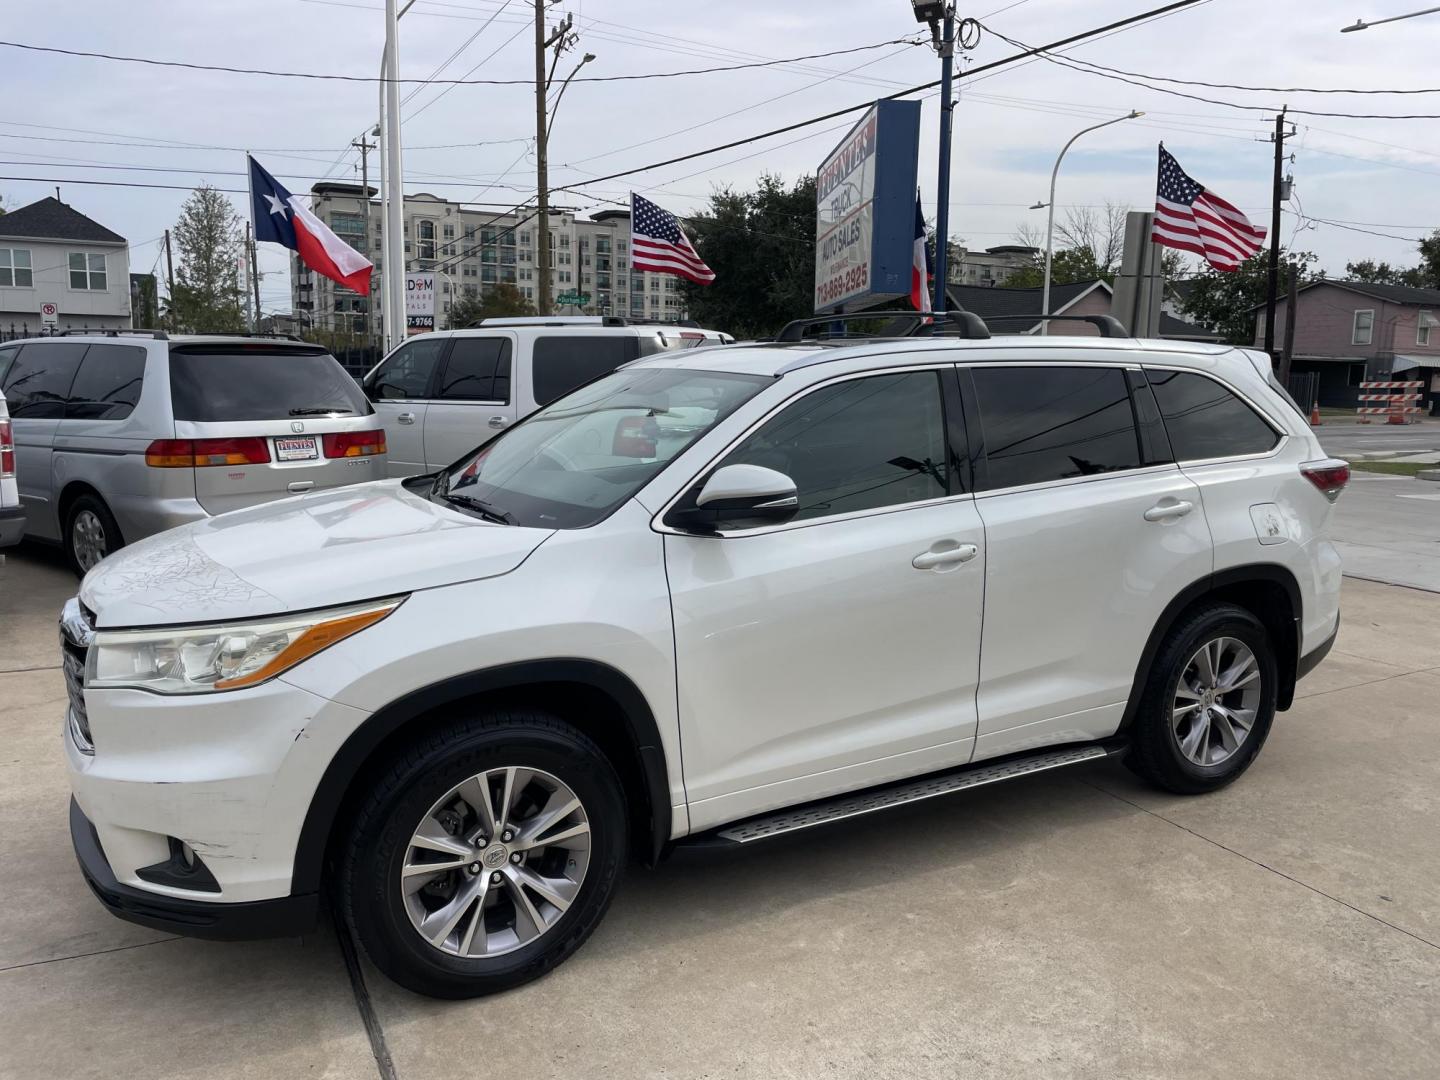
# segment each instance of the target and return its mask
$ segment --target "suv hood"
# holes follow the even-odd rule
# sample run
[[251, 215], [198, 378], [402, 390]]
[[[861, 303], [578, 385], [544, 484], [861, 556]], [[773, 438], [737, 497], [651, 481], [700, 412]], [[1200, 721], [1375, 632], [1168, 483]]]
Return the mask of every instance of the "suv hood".
[[405, 491], [400, 480], [389, 480], [318, 492], [237, 511], [161, 533], [124, 548], [102, 561], [85, 577], [79, 594], [101, 627], [191, 624], [258, 617], [343, 604], [505, 574], [519, 566], [553, 531], [491, 524]]

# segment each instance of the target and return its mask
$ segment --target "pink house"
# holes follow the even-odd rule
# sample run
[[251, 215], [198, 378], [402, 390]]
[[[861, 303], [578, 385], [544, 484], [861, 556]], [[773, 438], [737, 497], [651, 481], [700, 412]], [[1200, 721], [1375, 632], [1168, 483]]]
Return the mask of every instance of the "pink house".
[[[1440, 396], [1440, 290], [1344, 281], [1320, 280], [1298, 289], [1292, 374], [1315, 373], [1319, 378], [1319, 403], [1329, 406], [1349, 407], [1357, 404], [1360, 381], [1422, 380], [1426, 411]], [[1283, 344], [1289, 316], [1287, 298], [1282, 295], [1277, 305], [1275, 339], [1277, 351]], [[1256, 345], [1263, 343], [1264, 306], [1256, 307]]]

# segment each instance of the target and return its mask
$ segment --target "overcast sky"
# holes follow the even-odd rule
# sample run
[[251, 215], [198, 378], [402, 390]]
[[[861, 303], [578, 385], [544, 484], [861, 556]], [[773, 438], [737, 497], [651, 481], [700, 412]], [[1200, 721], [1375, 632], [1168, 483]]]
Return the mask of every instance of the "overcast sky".
[[[2, 49], [7, 94], [0, 118], [1, 175], [60, 178], [63, 200], [130, 239], [133, 271], [150, 271], [186, 191], [82, 185], [80, 179], [244, 189], [243, 147], [298, 193], [322, 177], [358, 181], [358, 154], [347, 145], [377, 119], [377, 85], [198, 72]], [[1085, 137], [1067, 156], [1059, 181], [1059, 206], [1120, 203], [1139, 210], [1153, 205], [1156, 143], [1162, 140], [1191, 175], [1268, 226], [1271, 150], [1266, 138], [1276, 106], [1335, 113], [1440, 113], [1440, 94], [1374, 96], [1261, 93], [1176, 85], [1177, 90], [1272, 111], [1250, 111], [1159, 93], [1033, 60], [959, 82], [951, 198], [951, 235], [974, 249], [1010, 242], [1022, 222], [1043, 227], [1044, 213], [1026, 208], [1045, 194], [1055, 153], [1076, 130], [1133, 108], [1148, 114]], [[925, 48], [895, 45], [787, 67], [618, 83], [575, 83], [557, 113], [551, 141], [551, 184], [559, 186], [723, 143], [936, 78], [939, 61]], [[1439, 85], [1440, 14], [1342, 35], [1340, 25], [1424, 7], [1415, 0], [1213, 0], [1075, 48], [1071, 56], [1129, 71], [1213, 82], [1288, 87], [1417, 88]], [[210, 0], [188, 3], [53, 0], [8, 23], [8, 37], [27, 43], [194, 62], [359, 75], [376, 75], [383, 41], [383, 0]], [[907, 0], [735, 0], [706, 4], [624, 0], [562, 0], [552, 11], [572, 11], [581, 41], [560, 66], [562, 76], [585, 50], [597, 54], [585, 75], [661, 72], [859, 47], [917, 34]], [[1295, 206], [1309, 216], [1407, 239], [1371, 235], [1283, 215], [1283, 241], [1317, 252], [1332, 276], [1359, 257], [1414, 263], [1414, 239], [1440, 225], [1434, 194], [1440, 171], [1440, 121], [1355, 119], [1296, 114]], [[405, 109], [406, 189], [509, 206], [533, 196], [534, 92], [525, 86], [420, 88]], [[419, 0], [401, 23], [401, 75], [424, 79], [463, 45], [441, 77], [533, 77], [532, 5], [526, 0]], [[838, 120], [701, 159], [555, 195], [555, 201], [589, 213], [635, 189], [679, 214], [699, 209], [718, 186], [749, 187], [762, 171], [792, 179], [813, 169], [851, 122]], [[1159, 5], [1157, 0], [988, 0], [962, 12], [1021, 42], [1044, 43]], [[934, 215], [937, 101], [925, 97], [919, 175], [928, 214]], [[289, 309], [285, 254], [262, 248], [265, 309]], [[54, 192], [54, 182], [0, 180], [0, 199], [11, 209]], [[1016, 50], [986, 33], [963, 63], [977, 67]]]

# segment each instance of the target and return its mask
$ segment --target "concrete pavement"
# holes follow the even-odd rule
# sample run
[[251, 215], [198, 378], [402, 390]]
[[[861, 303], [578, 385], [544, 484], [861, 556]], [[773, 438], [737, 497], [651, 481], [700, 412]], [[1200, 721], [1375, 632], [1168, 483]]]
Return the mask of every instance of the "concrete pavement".
[[[1247, 776], [1224, 792], [1191, 800], [1157, 794], [1114, 765], [1033, 778], [793, 837], [733, 855], [676, 857], [652, 872], [633, 867], [607, 919], [579, 955], [545, 980], [494, 998], [450, 1004], [415, 997], [367, 971], [382, 1043], [402, 1080], [464, 1076], [585, 1077], [1164, 1077], [1433, 1078], [1440, 1055], [1440, 842], [1440, 596], [1347, 579], [1342, 636]], [[230, 945], [172, 939], [113, 920], [86, 891], [68, 848], [53, 619], [74, 582], [57, 562], [20, 552], [0, 576], [0, 1077], [380, 1077], [332, 931], [301, 941]]]

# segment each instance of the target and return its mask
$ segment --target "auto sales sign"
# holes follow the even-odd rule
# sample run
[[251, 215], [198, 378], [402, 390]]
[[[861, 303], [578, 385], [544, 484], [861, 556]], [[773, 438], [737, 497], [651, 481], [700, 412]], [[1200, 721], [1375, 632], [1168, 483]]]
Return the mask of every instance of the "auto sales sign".
[[832, 312], [909, 294], [913, 242], [920, 103], [910, 101], [877, 101], [822, 163], [817, 174], [817, 236], [814, 310]]
[[407, 334], [411, 335], [436, 330], [435, 318], [436, 274], [432, 272], [418, 273], [406, 273], [406, 316]]

